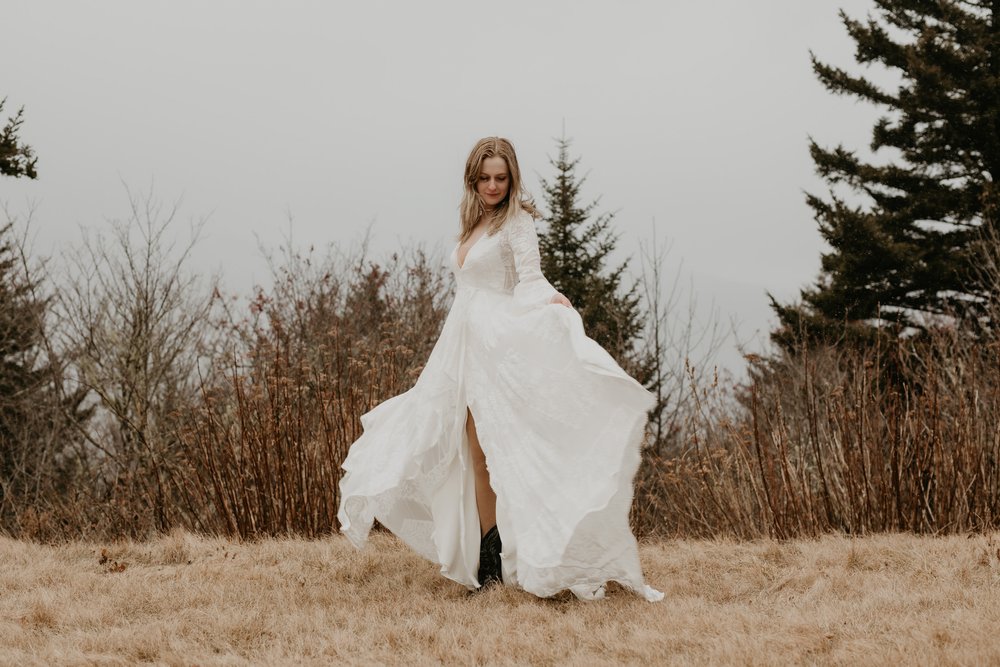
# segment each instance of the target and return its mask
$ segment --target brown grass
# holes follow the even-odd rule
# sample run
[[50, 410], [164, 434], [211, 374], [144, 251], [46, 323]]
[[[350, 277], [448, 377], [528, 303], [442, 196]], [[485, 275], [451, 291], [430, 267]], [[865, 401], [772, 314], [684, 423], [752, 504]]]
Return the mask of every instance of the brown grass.
[[149, 542], [39, 544], [0, 538], [0, 663], [7, 664], [395, 664], [628, 664], [651, 663], [823, 664], [892, 663], [984, 664], [1000, 662], [1000, 534], [936, 537], [887, 535], [853, 539], [837, 535], [791, 542], [675, 541], [643, 544], [641, 555], [649, 581], [666, 592], [666, 602], [653, 605], [617, 589], [602, 603], [581, 603], [568, 596], [544, 600], [507, 588], [472, 596], [388, 535], [376, 534], [367, 550], [356, 552], [340, 536], [314, 541], [288, 539], [243, 543], [176, 532]]

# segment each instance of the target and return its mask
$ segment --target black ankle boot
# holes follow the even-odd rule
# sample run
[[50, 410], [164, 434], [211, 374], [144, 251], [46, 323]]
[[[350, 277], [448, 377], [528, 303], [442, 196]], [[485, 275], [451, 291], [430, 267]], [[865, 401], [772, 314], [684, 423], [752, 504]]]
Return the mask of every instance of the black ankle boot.
[[500, 554], [502, 550], [502, 544], [497, 527], [493, 526], [481, 539], [478, 578], [481, 588], [485, 588], [495, 583], [502, 584], [502, 578]]

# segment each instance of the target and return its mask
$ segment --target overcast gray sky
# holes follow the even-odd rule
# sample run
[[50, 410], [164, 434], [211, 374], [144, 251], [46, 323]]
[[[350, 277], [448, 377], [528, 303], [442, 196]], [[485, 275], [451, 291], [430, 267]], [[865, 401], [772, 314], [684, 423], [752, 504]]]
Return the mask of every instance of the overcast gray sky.
[[[463, 160], [478, 137], [498, 134], [514, 141], [529, 190], [541, 200], [537, 176], [552, 174], [547, 159], [564, 124], [588, 177], [584, 195], [601, 198], [602, 209], [615, 211], [622, 255], [635, 254], [653, 233], [672, 244], [668, 278], [682, 261], [705, 318], [712, 302], [724, 324], [735, 317], [743, 339], [764, 338], [772, 320], [764, 290], [788, 300], [817, 275], [822, 244], [802, 190], [823, 191], [808, 156], [807, 137], [864, 148], [877, 110], [826, 93], [811, 73], [808, 50], [828, 61], [851, 69], [854, 49], [837, 16], [839, 7], [860, 18], [873, 9], [871, 0], [561, 1], [540, 0], [388, 2], [166, 0], [3, 1], [4, 31], [0, 46], [0, 96], [8, 96], [7, 112], [26, 107], [22, 136], [39, 154], [39, 181], [0, 179], [0, 197], [14, 213], [36, 203], [36, 249], [52, 255], [79, 238], [79, 227], [100, 228], [108, 218], [125, 217], [127, 202], [122, 182], [171, 202], [182, 197], [181, 219], [210, 216], [192, 268], [222, 272], [231, 291], [245, 293], [268, 275], [257, 244], [278, 247], [293, 221], [294, 239], [303, 246], [355, 241], [373, 221], [373, 249], [379, 253], [418, 242], [449, 249], [456, 232]], [[738, 372], [740, 359], [730, 343], [718, 361]]]

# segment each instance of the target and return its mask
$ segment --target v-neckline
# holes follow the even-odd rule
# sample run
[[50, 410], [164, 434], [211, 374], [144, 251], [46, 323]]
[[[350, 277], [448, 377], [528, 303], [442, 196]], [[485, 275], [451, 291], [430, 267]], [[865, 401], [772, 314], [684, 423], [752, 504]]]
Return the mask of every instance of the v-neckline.
[[456, 249], [456, 262], [459, 270], [464, 269], [474, 248], [482, 241], [484, 237], [488, 236], [488, 230], [486, 230], [470, 245], [463, 259], [459, 260], [460, 259], [458, 255], [463, 243], [459, 243]]

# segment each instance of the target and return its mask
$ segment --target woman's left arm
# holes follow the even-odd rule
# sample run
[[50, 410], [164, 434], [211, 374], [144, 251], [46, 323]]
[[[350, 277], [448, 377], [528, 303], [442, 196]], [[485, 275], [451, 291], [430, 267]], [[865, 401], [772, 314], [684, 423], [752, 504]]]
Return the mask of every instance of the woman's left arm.
[[522, 213], [508, 223], [513, 226], [509, 237], [518, 279], [518, 283], [514, 288], [515, 300], [526, 305], [544, 305], [553, 303], [572, 307], [568, 299], [554, 288], [543, 275], [540, 265], [540, 256], [537, 235], [532, 217], [526, 213]]

